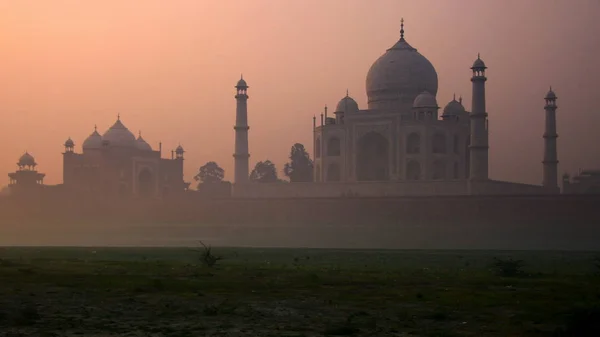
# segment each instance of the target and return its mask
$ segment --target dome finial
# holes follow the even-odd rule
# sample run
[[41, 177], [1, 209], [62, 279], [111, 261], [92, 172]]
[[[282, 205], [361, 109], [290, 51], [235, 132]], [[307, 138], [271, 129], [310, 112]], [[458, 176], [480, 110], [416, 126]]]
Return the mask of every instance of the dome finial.
[[349, 97], [349, 91], [347, 88], [346, 93], [346, 97]]
[[400, 29], [401, 37], [402, 42], [404, 39], [404, 20], [405, 19], [401, 18], [401, 31]]
[[456, 95], [454, 92], [453, 96], [453, 100], [456, 100]]
[[95, 123], [94, 127], [94, 131], [97, 131], [97, 126]]
[[120, 120], [120, 114], [119, 112], [117, 116], [118, 120]]
[[478, 59], [480, 59], [480, 53], [478, 53]]
[[243, 73], [241, 73], [241, 78], [243, 81]]

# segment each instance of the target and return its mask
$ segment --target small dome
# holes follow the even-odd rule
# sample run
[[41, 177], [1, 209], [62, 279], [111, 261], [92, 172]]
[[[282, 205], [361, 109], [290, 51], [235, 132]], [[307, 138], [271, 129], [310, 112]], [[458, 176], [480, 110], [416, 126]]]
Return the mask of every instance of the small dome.
[[178, 154], [183, 154], [184, 152], [184, 150], [182, 146], [180, 145], [176, 148], [175, 153]]
[[424, 91], [416, 97], [413, 103], [413, 108], [438, 108], [437, 102], [435, 96], [430, 93], [426, 91]]
[[248, 87], [246, 82], [243, 78], [243, 75], [237, 83], [236, 87], [239, 88], [246, 88]]
[[21, 166], [36, 166], [36, 165], [34, 157], [27, 152], [26, 152], [19, 158], [18, 165]]
[[64, 146], [67, 147], [74, 147], [75, 145], [73, 140], [70, 137], [65, 141]]
[[358, 112], [359, 108], [357, 102], [347, 94], [345, 97], [340, 100], [336, 107], [335, 113], [336, 112], [351, 113]]
[[94, 131], [94, 132], [84, 140], [82, 147], [84, 150], [89, 149], [97, 149], [102, 147], [102, 136], [97, 132], [96, 127]]
[[444, 116], [457, 115], [467, 112], [466, 111], [464, 107], [460, 101], [457, 101], [455, 98], [447, 104], [444, 108], [443, 110], [443, 114]]
[[138, 137], [136, 142], [136, 146], [139, 150], [146, 151], [152, 151], [152, 147], [142, 138], [141, 133], [140, 133]]
[[557, 97], [555, 93], [554, 92], [550, 86], [550, 89], [547, 94], [545, 98], [546, 99], [550, 100], [554, 100], [558, 98]]
[[113, 126], [112, 126], [106, 131], [102, 137], [103, 142], [106, 142], [108, 146], [123, 147], [136, 147], [136, 138], [133, 133], [130, 132], [119, 119], [118, 119]]
[[487, 68], [485, 64], [481, 59], [479, 55], [478, 54], [478, 58], [475, 60], [471, 69], [485, 69]]

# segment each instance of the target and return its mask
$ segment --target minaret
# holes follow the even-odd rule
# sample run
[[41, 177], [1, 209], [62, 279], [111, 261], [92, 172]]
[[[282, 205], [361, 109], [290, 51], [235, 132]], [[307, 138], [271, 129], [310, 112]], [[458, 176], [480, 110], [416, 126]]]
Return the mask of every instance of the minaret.
[[249, 130], [247, 114], [247, 102], [248, 98], [247, 91], [248, 87], [246, 82], [242, 76], [235, 87], [237, 91], [235, 97], [237, 102], [236, 111], [236, 125], [234, 126], [235, 134], [235, 144], [234, 163], [235, 167], [234, 180], [235, 183], [244, 183], [248, 182], [249, 176], [249, 161], [248, 130]]
[[487, 79], [485, 75], [486, 64], [478, 57], [471, 68], [473, 72], [472, 80], [472, 110], [470, 116], [470, 144], [469, 148], [470, 154], [470, 160], [469, 164], [470, 168], [470, 179], [477, 180], [488, 180], [488, 151], [489, 147], [488, 140], [488, 124], [485, 99], [485, 83]]
[[558, 136], [556, 132], [556, 111], [557, 107], [556, 102], [557, 97], [550, 86], [550, 89], [545, 98], [545, 132], [543, 136], [544, 140], [543, 176], [543, 181], [542, 185], [550, 191], [557, 193], [559, 192], [558, 181], [558, 171], [557, 167], [558, 163], [557, 152], [557, 138]]

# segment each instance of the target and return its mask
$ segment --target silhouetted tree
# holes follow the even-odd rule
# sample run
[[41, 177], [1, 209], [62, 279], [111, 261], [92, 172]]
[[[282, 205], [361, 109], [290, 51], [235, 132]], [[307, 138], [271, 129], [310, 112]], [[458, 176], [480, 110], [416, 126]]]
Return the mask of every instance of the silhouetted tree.
[[267, 183], [278, 182], [279, 180], [277, 175], [277, 171], [275, 165], [269, 160], [261, 161], [257, 163], [255, 167], [252, 171], [250, 175], [249, 179], [254, 182]]
[[313, 182], [313, 162], [310, 158], [308, 153], [307, 153], [303, 144], [297, 143], [291, 147], [290, 158], [289, 156], [290, 162], [285, 164], [284, 170], [284, 174], [290, 179], [290, 182]]
[[198, 184], [205, 183], [219, 183], [223, 181], [224, 175], [224, 171], [216, 162], [212, 161], [207, 163], [199, 169], [199, 173], [195, 176], [194, 175], [194, 180], [201, 182]]

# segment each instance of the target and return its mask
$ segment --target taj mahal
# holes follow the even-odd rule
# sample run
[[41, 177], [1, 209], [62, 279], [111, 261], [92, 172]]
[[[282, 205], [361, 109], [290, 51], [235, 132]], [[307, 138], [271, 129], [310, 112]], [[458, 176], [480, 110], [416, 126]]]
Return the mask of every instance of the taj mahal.
[[[455, 98], [441, 109], [437, 101], [438, 76], [432, 63], [407, 42], [402, 21], [399, 39], [374, 62], [366, 75], [367, 106], [363, 109], [348, 93], [340, 100], [331, 116], [326, 107], [319, 119], [313, 116], [313, 138], [312, 151], [314, 162], [313, 182], [299, 183], [253, 183], [249, 181], [250, 148], [249, 143], [248, 84], [242, 77], [235, 86], [236, 114], [234, 160], [234, 180], [229, 195], [239, 198], [320, 197], [372, 196], [485, 195], [537, 195], [562, 193], [559, 187], [556, 119], [557, 96], [551, 88], [543, 97], [545, 131], [543, 135], [544, 151], [540, 156], [543, 172], [540, 185], [523, 184], [490, 179], [488, 172], [488, 114], [486, 104], [487, 65], [479, 55], [470, 66], [472, 89], [470, 112], [466, 109], [461, 98]], [[69, 138], [64, 144], [62, 189], [71, 194], [100, 194], [110, 198], [114, 196], [161, 199], [185, 195], [189, 186], [183, 175], [183, 148], [179, 146], [171, 151], [171, 158], [163, 158], [162, 144], [155, 150], [139, 134], [138, 138], [118, 119], [102, 136], [96, 129], [82, 142], [82, 153], [75, 152], [75, 142]], [[37, 164], [31, 154], [26, 153], [19, 159], [17, 171], [9, 174], [11, 188], [29, 191], [43, 185], [44, 174], [36, 171]], [[566, 175], [562, 177], [563, 193], [589, 193], [600, 190], [600, 171], [588, 170], [572, 178]]]
[[[356, 101], [346, 93], [330, 116], [326, 107], [317, 124], [317, 117], [313, 117], [314, 182], [276, 185], [260, 184], [247, 184], [249, 153], [248, 149], [247, 84], [242, 78], [237, 85], [237, 123], [235, 129], [235, 173], [234, 195], [249, 197], [294, 197], [381, 196], [551, 194], [559, 194], [556, 115], [557, 97], [551, 87], [544, 97], [545, 117], [544, 152], [542, 157], [543, 175], [541, 186], [493, 180], [488, 175], [488, 115], [486, 107], [486, 65], [479, 54], [471, 66], [472, 97], [471, 111], [467, 111], [461, 98], [452, 100], [441, 109], [437, 102], [438, 76], [432, 63], [407, 42], [402, 19], [399, 39], [372, 64], [366, 76], [367, 109], [361, 109]], [[593, 174], [592, 184], [599, 184], [600, 174]], [[568, 177], [564, 177], [562, 184], [572, 186]], [[575, 176], [575, 185], [582, 182]]]

